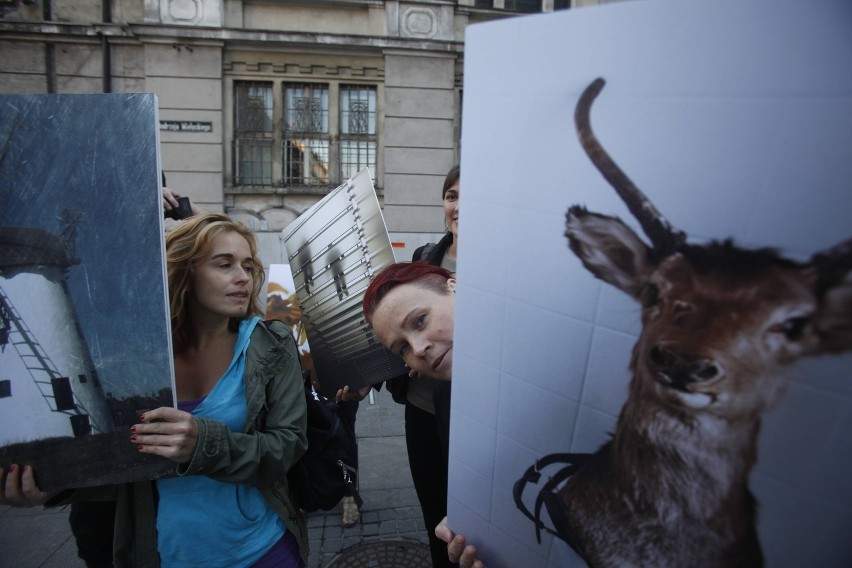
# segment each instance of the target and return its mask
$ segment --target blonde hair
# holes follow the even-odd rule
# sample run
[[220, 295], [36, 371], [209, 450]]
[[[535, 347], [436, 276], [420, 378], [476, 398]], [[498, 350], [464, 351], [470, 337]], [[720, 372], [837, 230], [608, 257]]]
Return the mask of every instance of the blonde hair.
[[253, 269], [253, 288], [246, 316], [230, 318], [229, 328], [236, 331], [241, 320], [254, 315], [259, 315], [263, 313], [259, 300], [259, 294], [265, 279], [263, 267], [257, 257], [257, 244], [253, 233], [247, 226], [219, 213], [209, 213], [191, 217], [182, 222], [166, 236], [166, 254], [170, 312], [174, 353], [180, 353], [189, 347], [194, 339], [194, 331], [187, 312], [188, 308], [187, 300], [191, 291], [192, 276], [194, 267], [211, 252], [214, 239], [225, 232], [234, 232], [245, 238], [249, 245]]

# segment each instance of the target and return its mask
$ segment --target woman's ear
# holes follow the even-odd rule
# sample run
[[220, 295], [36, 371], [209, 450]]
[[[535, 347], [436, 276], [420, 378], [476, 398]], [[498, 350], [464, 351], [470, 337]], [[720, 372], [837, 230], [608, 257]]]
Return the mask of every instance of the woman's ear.
[[448, 290], [453, 293], [455, 293], [456, 285], [456, 279], [454, 278], [448, 278], [446, 282]]

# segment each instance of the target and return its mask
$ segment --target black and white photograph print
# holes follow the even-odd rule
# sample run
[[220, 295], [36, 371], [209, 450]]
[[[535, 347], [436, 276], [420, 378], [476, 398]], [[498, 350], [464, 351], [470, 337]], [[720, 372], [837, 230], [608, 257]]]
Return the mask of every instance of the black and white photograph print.
[[0, 422], [0, 467], [15, 463], [32, 465], [40, 487], [47, 490], [147, 479], [165, 474], [172, 468], [166, 460], [140, 454], [129, 441], [128, 426], [137, 422], [139, 410], [173, 405], [173, 375], [164, 266], [163, 223], [160, 182], [156, 97], [142, 94], [97, 95], [0, 95]]

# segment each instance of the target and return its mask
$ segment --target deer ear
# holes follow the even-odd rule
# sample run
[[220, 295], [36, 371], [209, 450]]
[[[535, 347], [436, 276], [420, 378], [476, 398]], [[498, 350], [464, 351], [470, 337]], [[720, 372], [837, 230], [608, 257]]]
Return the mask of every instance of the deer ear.
[[579, 206], [571, 206], [566, 215], [566, 228], [565, 235], [569, 241], [569, 246], [591, 273], [598, 278], [620, 289], [638, 300], [639, 293], [649, 278], [655, 267], [651, 261], [650, 249], [633, 231], [618, 218], [592, 213]]
[[825, 291], [821, 298], [814, 322], [815, 328], [820, 340], [820, 352], [836, 353], [852, 350], [852, 270], [846, 274], [845, 278]]

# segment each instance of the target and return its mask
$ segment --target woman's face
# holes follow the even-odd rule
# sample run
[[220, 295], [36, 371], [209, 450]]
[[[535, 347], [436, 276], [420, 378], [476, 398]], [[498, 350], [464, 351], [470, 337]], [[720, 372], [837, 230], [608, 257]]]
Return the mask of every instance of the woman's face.
[[443, 200], [443, 208], [445, 217], [445, 221], [448, 228], [452, 233], [454, 237], [454, 241], [457, 242], [458, 234], [458, 218], [459, 210], [458, 206], [459, 200], [460, 185], [458, 181], [445, 192]]
[[197, 316], [229, 317], [240, 317], [246, 314], [252, 298], [254, 270], [250, 248], [246, 239], [236, 232], [228, 231], [219, 234], [213, 240], [210, 252], [193, 267], [191, 298], [193, 314]]
[[443, 294], [414, 283], [401, 284], [390, 290], [380, 302], [374, 312], [372, 322], [373, 331], [380, 342], [404, 360], [407, 366], [422, 376], [450, 381], [452, 374], [452, 361], [454, 318], [455, 280], [450, 278], [447, 282], [447, 293]]

